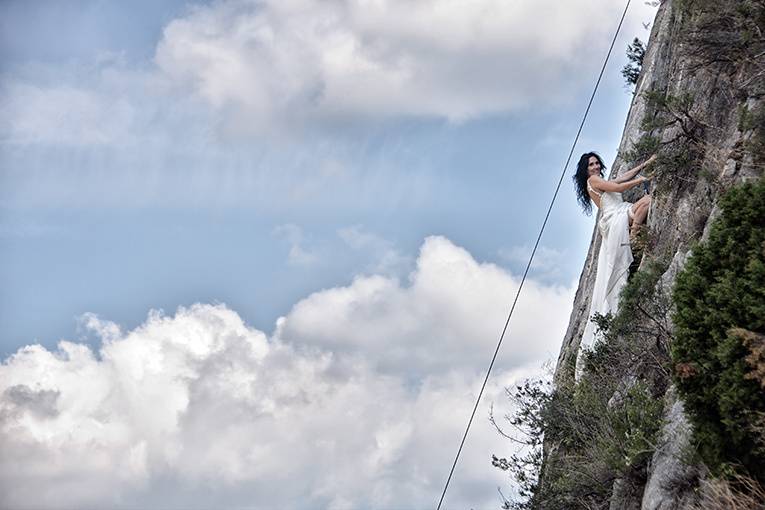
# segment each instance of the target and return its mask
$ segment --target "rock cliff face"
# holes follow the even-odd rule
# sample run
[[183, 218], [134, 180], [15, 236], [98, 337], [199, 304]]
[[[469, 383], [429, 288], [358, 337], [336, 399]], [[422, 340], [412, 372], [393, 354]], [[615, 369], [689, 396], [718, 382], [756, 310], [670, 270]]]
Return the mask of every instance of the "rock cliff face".
[[[611, 177], [623, 173], [642, 157], [655, 150], [667, 154], [652, 185], [653, 201], [648, 220], [647, 245], [639, 256], [641, 270], [653, 261], [662, 260], [662, 274], [657, 285], [670, 292], [677, 274], [682, 268], [695, 242], [702, 240], [716, 214], [718, 198], [736, 183], [762, 177], [764, 156], [756, 141], [760, 131], [744, 118], [752, 112], [762, 112], [765, 95], [765, 61], [762, 54], [751, 56], [741, 44], [735, 21], [725, 20], [724, 9], [736, 9], [739, 2], [721, 1], [716, 4], [699, 0], [665, 0], [659, 7], [647, 47], [639, 79]], [[664, 420], [659, 442], [649, 462], [645, 476], [637, 483], [616, 479], [609, 506], [614, 509], [640, 509], [645, 510], [689, 508], [696, 503], [693, 489], [705, 475], [704, 465], [690, 465], [684, 457], [691, 431], [683, 406], [667, 376], [663, 397]], [[555, 372], [556, 386], [571, 385], [579, 342], [588, 318], [589, 297], [594, 282], [600, 239], [595, 228]], [[547, 462], [555, 463], [556, 446], [547, 444]], [[625, 384], [636, 374], [625, 374]], [[636, 321], [651, 319], [636, 317]]]

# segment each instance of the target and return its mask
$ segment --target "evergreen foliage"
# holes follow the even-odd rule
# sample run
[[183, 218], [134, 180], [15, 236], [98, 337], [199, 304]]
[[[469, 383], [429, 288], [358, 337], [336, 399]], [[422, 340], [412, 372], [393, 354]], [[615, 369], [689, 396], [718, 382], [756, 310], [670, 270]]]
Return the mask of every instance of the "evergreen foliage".
[[684, 270], [678, 275], [674, 292], [676, 311], [674, 315], [675, 337], [671, 352], [675, 369], [674, 378], [693, 424], [695, 437], [702, 460], [717, 474], [729, 472], [734, 465], [742, 466], [753, 476], [761, 480], [765, 479], [765, 452], [757, 448], [757, 433], [751, 428], [757, 413], [765, 412], [765, 393], [758, 383], [746, 375], [753, 369], [746, 360], [751, 353], [742, 340], [739, 328], [760, 335], [765, 333], [765, 180], [731, 189], [720, 202], [722, 212], [711, 228], [708, 240], [695, 249]]
[[633, 42], [628, 45], [626, 54], [629, 62], [622, 68], [621, 72], [628, 85], [636, 85], [639, 78], [643, 63], [646, 48], [644, 44], [640, 39], [636, 37]]

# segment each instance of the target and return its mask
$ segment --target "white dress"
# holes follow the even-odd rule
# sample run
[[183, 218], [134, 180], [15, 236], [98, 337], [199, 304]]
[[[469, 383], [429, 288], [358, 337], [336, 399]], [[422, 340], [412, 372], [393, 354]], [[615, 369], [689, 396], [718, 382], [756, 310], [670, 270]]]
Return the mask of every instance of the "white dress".
[[591, 320], [596, 312], [604, 315], [610, 312], [615, 313], [618, 306], [619, 295], [627, 280], [630, 266], [633, 261], [629, 235], [629, 226], [632, 204], [623, 201], [620, 192], [605, 192], [599, 193], [590, 187], [588, 182], [588, 190], [600, 196], [601, 202], [598, 227], [602, 240], [598, 257], [596, 275], [587, 322], [580, 344], [577, 357], [575, 375], [576, 381], [580, 378], [583, 366], [582, 353], [584, 349], [591, 349], [596, 339], [595, 335], [597, 327]]

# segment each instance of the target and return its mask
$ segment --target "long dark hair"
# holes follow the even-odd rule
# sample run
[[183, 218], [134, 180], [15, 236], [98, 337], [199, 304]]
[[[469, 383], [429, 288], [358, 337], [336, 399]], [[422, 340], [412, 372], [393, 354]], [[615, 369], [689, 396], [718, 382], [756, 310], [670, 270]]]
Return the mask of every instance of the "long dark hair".
[[592, 211], [592, 206], [591, 199], [587, 190], [587, 181], [589, 177], [588, 169], [588, 165], [590, 157], [596, 157], [601, 167], [601, 176], [603, 175], [603, 171], [607, 168], [598, 154], [594, 152], [588, 152], [581, 156], [577, 165], [576, 173], [573, 177], [577, 199], [585, 214], [589, 216]]

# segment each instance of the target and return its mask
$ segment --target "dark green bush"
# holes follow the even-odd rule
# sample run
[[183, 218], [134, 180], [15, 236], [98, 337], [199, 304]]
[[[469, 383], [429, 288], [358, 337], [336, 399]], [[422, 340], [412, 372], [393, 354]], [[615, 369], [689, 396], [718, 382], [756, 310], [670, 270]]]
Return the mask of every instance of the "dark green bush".
[[711, 228], [708, 240], [695, 248], [685, 268], [677, 277], [673, 298], [677, 309], [674, 315], [675, 339], [670, 352], [675, 366], [674, 377], [694, 427], [694, 433], [701, 459], [717, 474], [728, 472], [735, 466], [741, 466], [758, 479], [765, 480], [765, 456], [756, 447], [757, 435], [752, 426], [756, 413], [765, 411], [765, 393], [756, 381], [746, 377], [751, 368], [746, 361], [749, 351], [732, 329], [739, 328], [760, 334], [765, 333], [765, 179], [732, 189], [720, 202], [722, 212]]
[[622, 68], [621, 72], [628, 85], [636, 85], [639, 78], [642, 67], [646, 49], [645, 44], [640, 39], [636, 37], [631, 44], [628, 45], [626, 54], [629, 62]]

